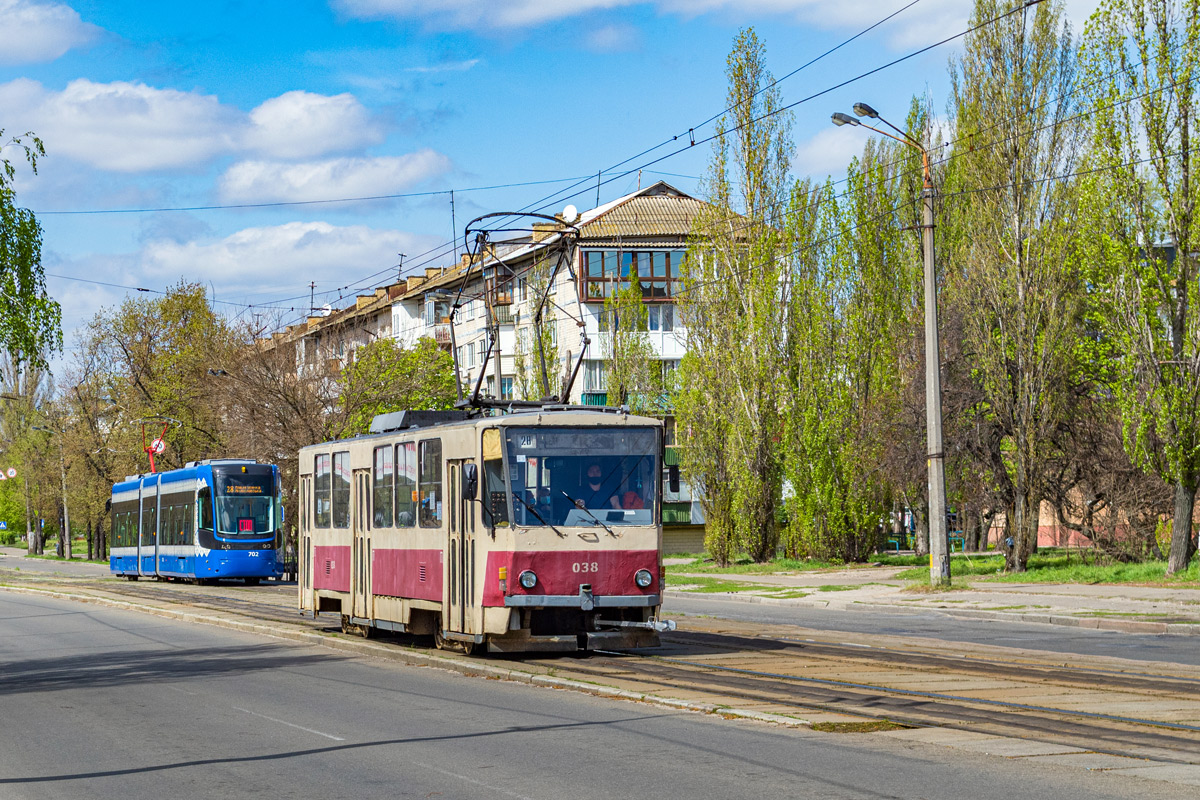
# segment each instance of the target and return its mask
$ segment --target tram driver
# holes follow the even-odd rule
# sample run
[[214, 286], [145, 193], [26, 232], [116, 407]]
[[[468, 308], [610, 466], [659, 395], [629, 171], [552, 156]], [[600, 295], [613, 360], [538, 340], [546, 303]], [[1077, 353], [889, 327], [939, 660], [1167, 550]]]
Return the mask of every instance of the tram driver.
[[587, 468], [585, 481], [576, 504], [581, 508], [605, 508], [620, 509], [621, 506], [617, 496], [612, 490], [611, 484], [604, 479], [604, 474], [601, 464], [593, 461]]

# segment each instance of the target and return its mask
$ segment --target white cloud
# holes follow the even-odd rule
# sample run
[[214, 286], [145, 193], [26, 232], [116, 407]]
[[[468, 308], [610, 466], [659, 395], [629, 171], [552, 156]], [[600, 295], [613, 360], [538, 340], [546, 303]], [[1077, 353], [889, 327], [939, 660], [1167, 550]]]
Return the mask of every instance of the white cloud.
[[[706, 14], [721, 14], [746, 23], [753, 17], [770, 16], [788, 17], [823, 29], [864, 28], [903, 8], [911, 0], [574, 0], [568, 3], [561, 0], [332, 0], [332, 5], [347, 16], [370, 19], [417, 19], [432, 28], [486, 31], [494, 29], [531, 28], [559, 20], [605, 10], [631, 6], [651, 6], [659, 12], [690, 18]], [[880, 29], [895, 48], [925, 45], [965, 28], [971, 5], [967, 0], [925, 0], [900, 14]], [[1082, 23], [1095, 7], [1098, 0], [1066, 0], [1067, 15], [1076, 31], [1082, 30]]]
[[248, 113], [220, 102], [215, 95], [158, 88], [131, 82], [96, 83], [86, 79], [73, 80], [61, 91], [50, 90], [33, 80], [19, 79], [0, 86], [0, 108], [4, 108], [6, 126], [14, 130], [35, 130], [47, 144], [48, 154], [66, 157], [108, 171], [137, 172], [196, 167], [219, 155], [257, 153], [286, 158], [307, 158], [354, 149], [383, 140], [384, 132], [361, 103], [350, 94], [326, 96], [296, 90], [268, 100]]
[[225, 202], [284, 202], [396, 194], [424, 180], [447, 172], [452, 165], [447, 157], [432, 150], [426, 149], [414, 153], [393, 157], [361, 158], [345, 158], [296, 164], [267, 161], [243, 161], [231, 166], [220, 179], [220, 195]]
[[640, 0], [531, 0], [333, 0], [333, 6], [349, 16], [369, 19], [392, 18], [412, 18], [423, 19], [436, 27], [475, 29], [533, 27], [547, 22], [598, 10], [638, 4]]
[[841, 176], [852, 158], [861, 154], [867, 137], [863, 129], [830, 128], [822, 130], [812, 137], [798, 146], [792, 160], [793, 171], [798, 175], [822, 179], [831, 174]]
[[308, 158], [339, 150], [349, 150], [382, 141], [384, 132], [371, 119], [368, 110], [350, 93], [326, 96], [303, 91], [291, 91], [266, 101], [251, 111], [243, 142], [245, 148], [283, 158]]
[[201, 274], [214, 283], [218, 297], [250, 292], [277, 292], [301, 288], [311, 280], [327, 284], [352, 282], [395, 263], [399, 252], [419, 252], [430, 243], [425, 238], [399, 231], [374, 229], [366, 226], [335, 226], [325, 222], [293, 222], [278, 226], [248, 228], [218, 240], [183, 242], [160, 240], [147, 243], [138, 257], [140, 270], [147, 278], [168, 285], [182, 276]]
[[639, 41], [638, 32], [632, 25], [618, 24], [597, 27], [589, 30], [586, 36], [586, 43], [589, 48], [598, 52], [618, 52], [631, 50], [635, 48]]
[[96, 26], [83, 22], [78, 13], [67, 5], [59, 3], [42, 3], [31, 0], [0, 0], [0, 29], [3, 33], [3, 44], [0, 48], [0, 63], [15, 64], [53, 61], [69, 50], [92, 41], [102, 31]]
[[237, 118], [236, 112], [221, 105], [216, 97], [192, 92], [157, 89], [138, 83], [116, 82], [102, 85], [82, 78], [71, 82], [60, 92], [48, 91], [34, 81], [22, 79], [0, 86], [0, 104], [13, 119], [22, 121], [12, 127], [36, 130], [51, 154], [65, 156], [109, 171], [134, 172], [185, 166], [201, 162], [234, 146], [231, 129]]

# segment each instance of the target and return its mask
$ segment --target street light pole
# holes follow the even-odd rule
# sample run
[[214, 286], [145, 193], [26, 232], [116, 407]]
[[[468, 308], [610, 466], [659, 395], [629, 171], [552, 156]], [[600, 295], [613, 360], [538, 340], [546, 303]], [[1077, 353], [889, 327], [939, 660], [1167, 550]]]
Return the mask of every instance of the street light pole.
[[862, 122], [854, 117], [838, 112], [832, 115], [833, 124], [860, 126], [919, 150], [922, 156], [923, 174], [922, 206], [923, 210], [922, 238], [925, 323], [927, 446], [927, 471], [929, 504], [930, 582], [936, 586], [949, 586], [951, 581], [946, 503], [940, 372], [940, 353], [934, 243], [933, 188], [928, 152], [924, 145], [905, 132], [883, 119], [875, 110], [865, 103], [855, 103], [853, 109], [857, 116], [877, 119], [901, 135], [897, 136]]
[[56, 434], [60, 453], [60, 470], [63, 512], [63, 529], [60, 534], [59, 543], [60, 554], [68, 559], [72, 558], [71, 541], [67, 495], [67, 485], [65, 475], [65, 463], [64, 450], [62, 442], [62, 431], [42, 426], [33, 426], [33, 429]]

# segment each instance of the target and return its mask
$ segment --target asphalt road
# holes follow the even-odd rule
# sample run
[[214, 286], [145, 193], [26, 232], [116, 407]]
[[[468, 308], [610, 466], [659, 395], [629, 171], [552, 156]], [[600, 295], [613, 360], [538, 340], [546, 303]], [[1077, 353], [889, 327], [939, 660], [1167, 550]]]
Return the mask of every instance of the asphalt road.
[[1128, 633], [1034, 623], [1015, 623], [991, 619], [956, 618], [942, 612], [894, 611], [887, 608], [866, 606], [854, 611], [796, 605], [784, 606], [754, 603], [708, 596], [669, 594], [664, 604], [663, 616], [668, 619], [689, 616], [709, 616], [748, 622], [796, 626], [835, 634], [841, 632], [931, 638], [948, 641], [1034, 649], [1052, 653], [1105, 656], [1141, 661], [1200, 665], [1200, 640], [1195, 636]]
[[329, 650], [91, 605], [0, 592], [0, 798], [154, 798], [245, 797], [632, 798], [646, 796], [673, 798], [973, 798], [1054, 797], [1059, 799], [1193, 797], [1195, 788], [986, 756], [867, 735], [824, 734], [723, 719], [335, 654]]

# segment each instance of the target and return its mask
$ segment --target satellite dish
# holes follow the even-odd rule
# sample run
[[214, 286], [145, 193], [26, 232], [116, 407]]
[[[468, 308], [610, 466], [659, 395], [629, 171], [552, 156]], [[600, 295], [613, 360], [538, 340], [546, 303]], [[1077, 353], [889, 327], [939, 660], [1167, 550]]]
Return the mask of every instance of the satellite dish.
[[321, 316], [326, 317], [330, 316], [332, 313], [332, 308], [330, 304], [325, 304], [321, 309]]
[[568, 224], [573, 224], [578, 219], [579, 215], [577, 208], [573, 205], [567, 205], [562, 212], [563, 221]]

